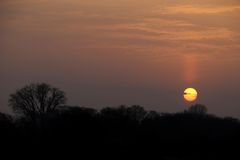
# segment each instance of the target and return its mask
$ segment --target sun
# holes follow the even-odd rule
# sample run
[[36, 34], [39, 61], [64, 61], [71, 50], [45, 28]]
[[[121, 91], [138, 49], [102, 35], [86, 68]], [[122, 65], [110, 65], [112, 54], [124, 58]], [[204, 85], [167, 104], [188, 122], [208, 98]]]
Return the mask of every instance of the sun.
[[191, 102], [195, 101], [197, 98], [198, 94], [196, 89], [192, 88], [188, 88], [184, 90], [184, 92], [183, 96], [186, 101]]

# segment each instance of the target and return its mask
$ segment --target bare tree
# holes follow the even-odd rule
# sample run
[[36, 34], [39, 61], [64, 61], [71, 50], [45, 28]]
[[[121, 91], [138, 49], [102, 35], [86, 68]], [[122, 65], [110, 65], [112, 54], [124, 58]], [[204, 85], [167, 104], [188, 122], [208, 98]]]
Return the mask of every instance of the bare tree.
[[43, 83], [35, 83], [26, 86], [21, 89], [17, 90], [16, 93], [10, 95], [9, 102], [9, 106], [11, 106], [14, 112], [25, 115], [26, 116], [33, 116], [40, 115], [51, 112], [55, 111], [58, 107], [64, 104], [65, 104], [66, 100], [65, 93], [62, 91], [47, 84]]

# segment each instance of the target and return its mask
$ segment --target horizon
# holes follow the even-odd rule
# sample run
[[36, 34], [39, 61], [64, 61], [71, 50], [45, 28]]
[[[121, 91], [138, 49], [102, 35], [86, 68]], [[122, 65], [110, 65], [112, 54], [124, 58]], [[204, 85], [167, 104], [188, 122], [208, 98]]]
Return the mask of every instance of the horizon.
[[[91, 107], [98, 109], [108, 106], [130, 105], [139, 105], [144, 106], [146, 110], [153, 110], [161, 112], [175, 113], [185, 110], [192, 104], [198, 103], [206, 105], [209, 113], [218, 116], [240, 118], [240, 102], [238, 98], [240, 94], [240, 26], [240, 0], [234, 0], [186, 0], [180, 1], [138, 0], [105, 0], [101, 1], [93, 0], [66, 0], [54, 1], [42, 0], [38, 1], [30, 0], [19, 1], [15, 0], [8, 1], [2, 0], [0, 4], [0, 72], [1, 76], [0, 93], [0, 111], [9, 113], [8, 100], [10, 94], [30, 83], [45, 82], [66, 92], [68, 100], [68, 105]], [[188, 104], [183, 97], [184, 90], [191, 87], [199, 91], [197, 100]]]

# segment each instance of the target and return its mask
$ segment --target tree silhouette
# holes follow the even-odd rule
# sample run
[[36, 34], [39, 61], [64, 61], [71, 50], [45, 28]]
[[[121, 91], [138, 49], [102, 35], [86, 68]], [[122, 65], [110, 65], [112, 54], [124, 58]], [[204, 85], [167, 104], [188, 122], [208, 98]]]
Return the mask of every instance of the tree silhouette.
[[129, 120], [139, 123], [137, 122], [141, 122], [143, 120], [147, 113], [142, 106], [137, 105], [133, 105], [129, 107], [127, 106], [122, 105], [116, 108], [113, 108], [107, 107], [101, 110], [101, 113], [102, 115], [113, 119], [120, 118], [127, 120]]
[[16, 93], [10, 95], [9, 102], [9, 106], [11, 106], [14, 112], [27, 116], [34, 117], [38, 115], [41, 115], [55, 111], [58, 107], [64, 104], [65, 104], [66, 100], [65, 93], [62, 91], [47, 84], [43, 83], [34, 83], [36, 84], [31, 84], [24, 87], [16, 91]]
[[[7, 149], [11, 148], [14, 153], [19, 150], [23, 153], [35, 153], [44, 156], [50, 153], [56, 156], [65, 153], [69, 156], [76, 154], [81, 157], [85, 154], [88, 156], [93, 153], [97, 153], [111, 156], [114, 155], [132, 156], [141, 158], [146, 155], [148, 157], [152, 155], [158, 157], [158, 159], [194, 160], [207, 159], [221, 159], [224, 155], [228, 159], [233, 159], [230, 155], [239, 157], [239, 152], [236, 146], [240, 144], [240, 121], [231, 117], [222, 118], [207, 114], [207, 109], [205, 105], [197, 104], [194, 105], [184, 112], [176, 113], [165, 113], [145, 110], [144, 107], [138, 105], [113, 107], [106, 107], [98, 111], [97, 109], [75, 106], [67, 106], [63, 105], [66, 100], [64, 92], [45, 84], [32, 84], [24, 87], [10, 96], [9, 103], [15, 112], [22, 114], [24, 116], [18, 117], [0, 113], [0, 137], [4, 137], [0, 145]], [[45, 149], [40, 153], [39, 151]]]
[[187, 113], [189, 113], [203, 115], [207, 114], [207, 107], [205, 105], [201, 104], [194, 104], [196, 105], [192, 105], [187, 111]]
[[12, 118], [10, 118], [12, 117], [3, 113], [0, 113], [0, 129], [1, 131], [5, 131], [9, 129], [13, 122]]

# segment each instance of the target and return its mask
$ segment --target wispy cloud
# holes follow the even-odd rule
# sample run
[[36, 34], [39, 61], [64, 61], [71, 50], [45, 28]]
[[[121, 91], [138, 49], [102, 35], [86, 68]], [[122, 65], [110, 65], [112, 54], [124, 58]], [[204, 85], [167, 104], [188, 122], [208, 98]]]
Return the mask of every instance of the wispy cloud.
[[190, 23], [182, 21], [177, 20], [151, 19], [147, 19], [140, 22], [134, 23], [125, 24], [121, 24], [98, 26], [98, 29], [101, 29], [107, 31], [114, 31], [118, 32], [121, 37], [125, 35], [129, 37], [137, 36], [140, 37], [147, 39], [173, 40], [179, 40], [177, 41], [185, 40], [183, 41], [189, 40], [193, 40], [197, 41], [202, 40], [232, 40], [239, 36], [239, 33], [232, 31], [227, 28], [219, 27], [200, 27]]
[[174, 6], [169, 6], [160, 11], [161, 12], [167, 14], [180, 14], [178, 13], [187, 14], [216, 14], [228, 12], [232, 12], [238, 10], [240, 10], [240, 6], [212, 6], [194, 5], [178, 5]]

